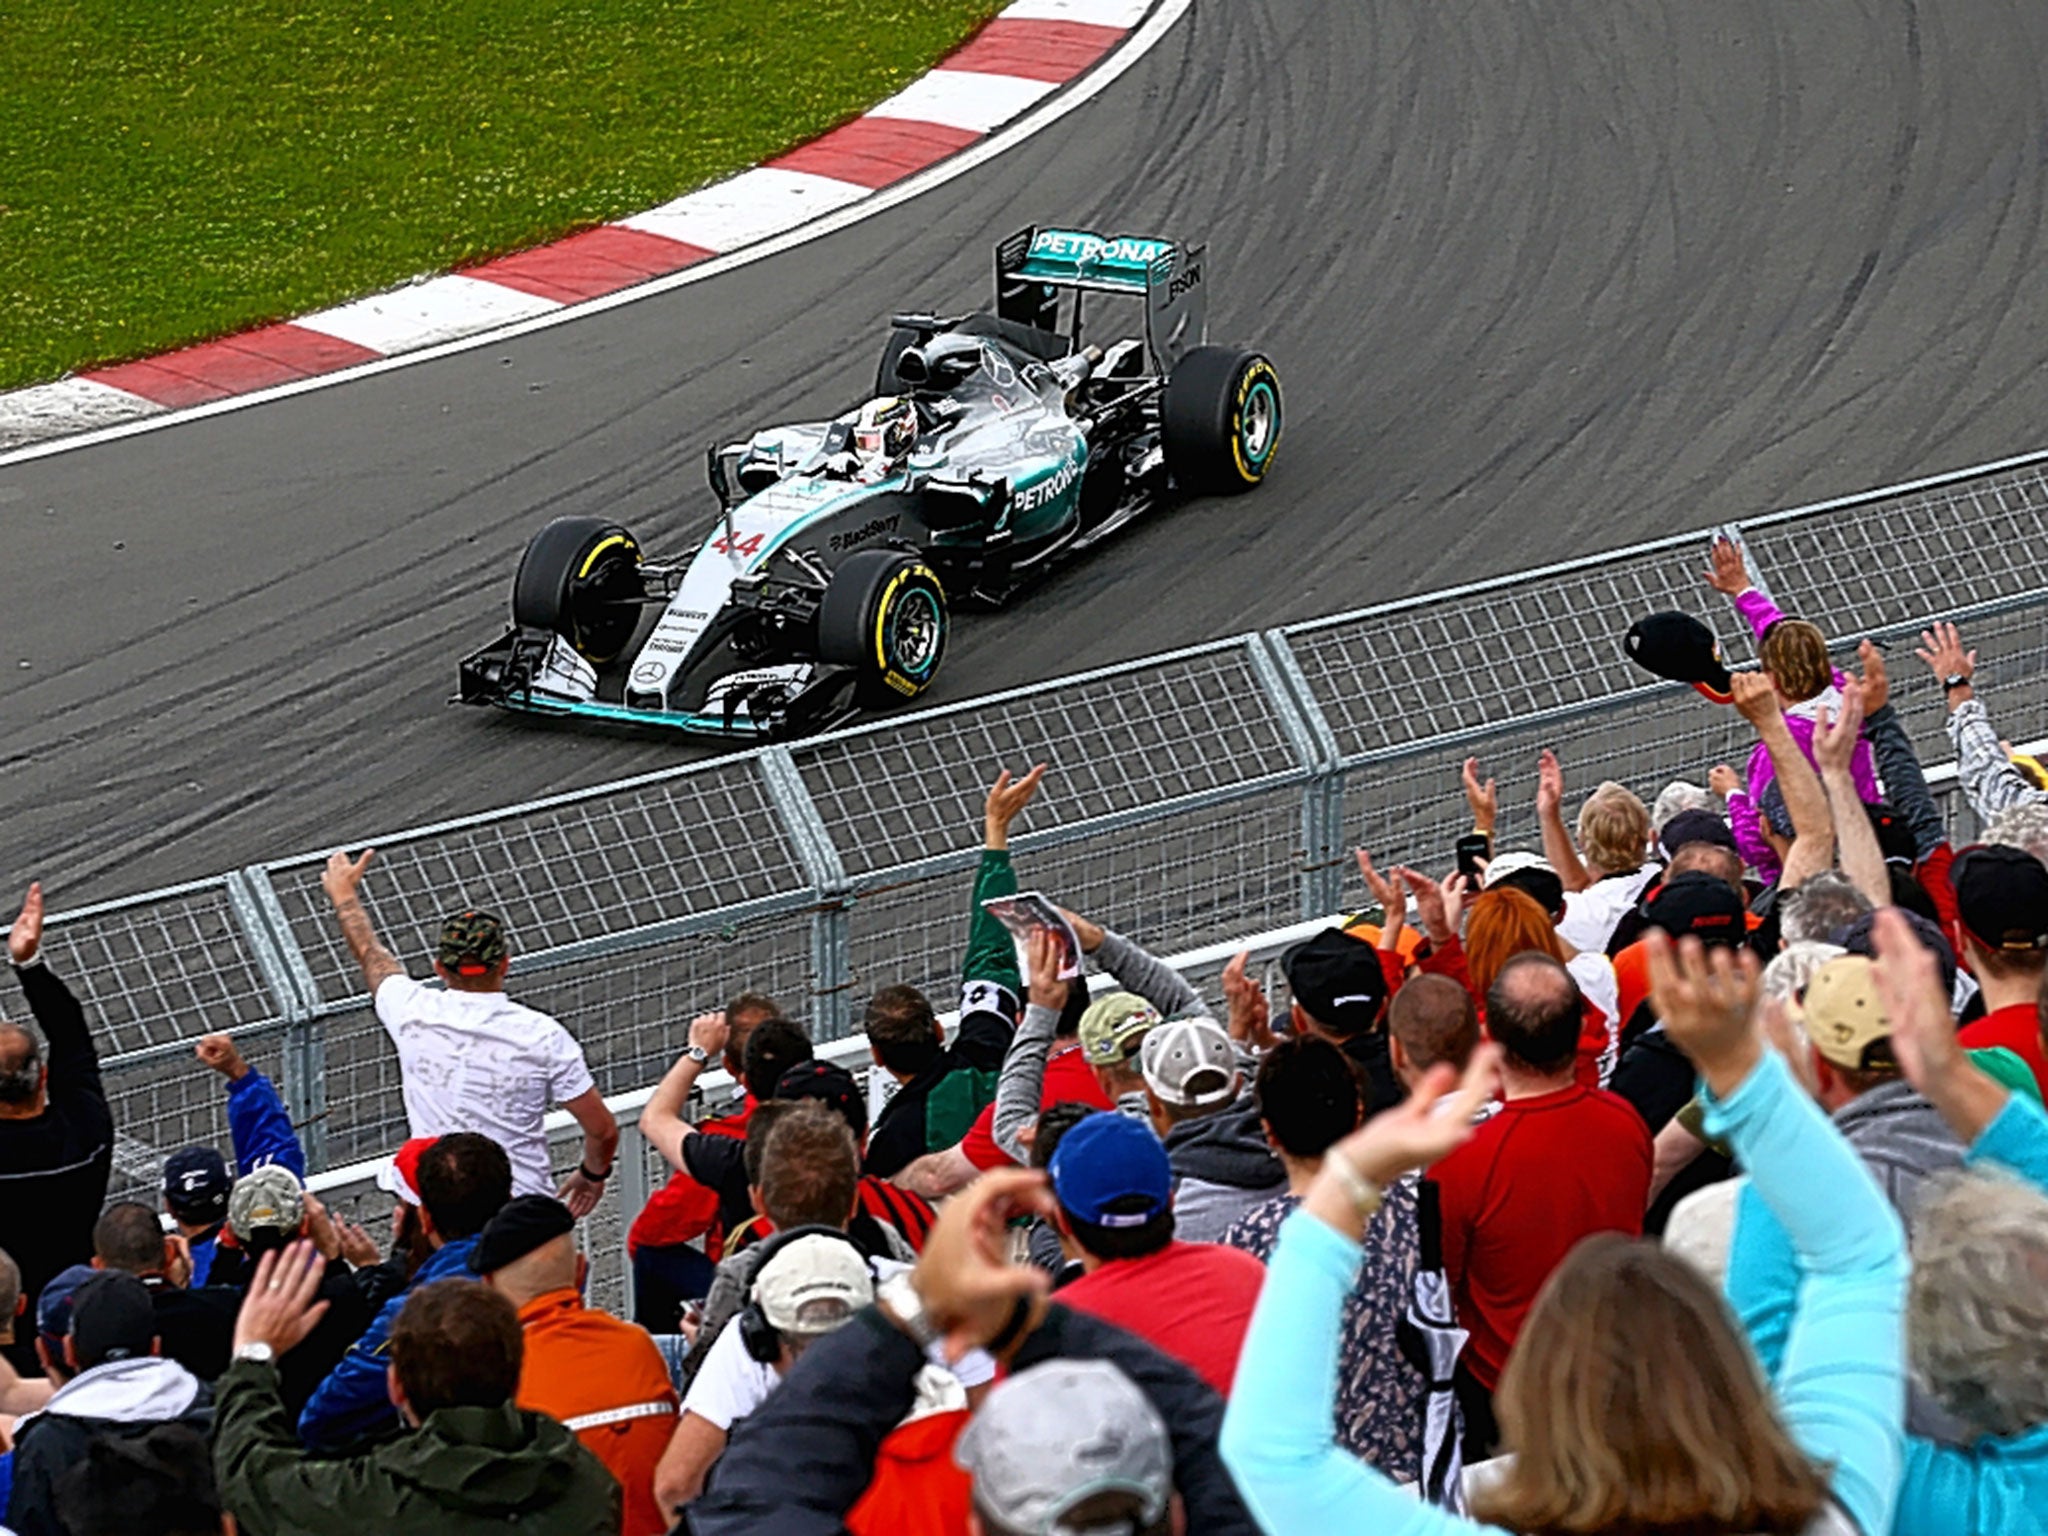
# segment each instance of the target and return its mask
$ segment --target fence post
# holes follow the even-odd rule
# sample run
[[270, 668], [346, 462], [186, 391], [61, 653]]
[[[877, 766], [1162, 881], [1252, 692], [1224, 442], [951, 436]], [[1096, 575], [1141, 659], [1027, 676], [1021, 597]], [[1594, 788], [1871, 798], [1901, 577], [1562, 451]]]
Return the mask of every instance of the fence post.
[[230, 878], [230, 891], [240, 915], [251, 928], [260, 928], [266, 935], [280, 975], [272, 987], [280, 999], [287, 1025], [284, 1040], [282, 1097], [300, 1139], [309, 1173], [323, 1171], [327, 1165], [325, 1126], [327, 1110], [325, 1042], [320, 1016], [318, 988], [264, 866], [249, 866]]
[[1245, 637], [1250, 664], [1308, 778], [1304, 784], [1301, 817], [1301, 917], [1305, 920], [1322, 917], [1336, 910], [1341, 900], [1344, 862], [1343, 811], [1344, 774], [1335, 737], [1282, 631], [1274, 629]]
[[756, 760], [765, 788], [798, 855], [818, 904], [810, 923], [809, 965], [813, 997], [813, 1037], [821, 1042], [841, 1038], [852, 1031], [852, 988], [850, 916], [851, 888], [840, 854], [787, 748], [777, 745], [760, 750]]

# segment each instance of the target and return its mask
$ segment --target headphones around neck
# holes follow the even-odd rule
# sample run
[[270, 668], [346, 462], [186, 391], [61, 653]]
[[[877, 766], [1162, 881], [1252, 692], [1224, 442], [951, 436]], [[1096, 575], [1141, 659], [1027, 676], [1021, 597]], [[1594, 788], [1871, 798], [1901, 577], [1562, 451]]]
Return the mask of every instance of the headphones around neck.
[[778, 1251], [799, 1238], [809, 1236], [828, 1236], [845, 1242], [861, 1256], [863, 1264], [870, 1262], [866, 1250], [845, 1230], [821, 1224], [807, 1224], [774, 1234], [759, 1246], [760, 1257], [753, 1270], [748, 1290], [748, 1301], [737, 1315], [736, 1322], [747, 1355], [759, 1364], [772, 1365], [780, 1358], [782, 1345], [779, 1332], [769, 1321], [756, 1295], [758, 1279]]

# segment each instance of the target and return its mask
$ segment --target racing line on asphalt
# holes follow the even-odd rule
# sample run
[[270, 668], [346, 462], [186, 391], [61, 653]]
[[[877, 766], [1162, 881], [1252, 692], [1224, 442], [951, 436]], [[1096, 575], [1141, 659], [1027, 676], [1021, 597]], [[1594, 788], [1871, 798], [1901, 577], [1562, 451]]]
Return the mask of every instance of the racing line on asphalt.
[[[892, 308], [962, 310], [987, 302], [992, 242], [1030, 221], [1209, 241], [1212, 337], [1268, 351], [1288, 387], [1288, 436], [1269, 484], [1246, 499], [1195, 503], [1133, 528], [1001, 615], [963, 617], [935, 697], [944, 702], [1248, 628], [1326, 612], [2040, 447], [2044, 220], [2048, 12], [2011, 0], [1948, 10], [1672, 0], [1565, 15], [1497, 0], [1442, 6], [1377, 0], [1204, 0], [1100, 95], [963, 175], [760, 261], [567, 322], [402, 368], [0, 469], [5, 871], [45, 874], [59, 907], [663, 766], [684, 756], [672, 741], [566, 732], [446, 706], [456, 658], [496, 632], [519, 549], [544, 518], [569, 509], [617, 516], [655, 552], [691, 546], [713, 516], [702, 449], [763, 423], [840, 411], [868, 389]], [[1501, 665], [1570, 666], [1567, 648]]]

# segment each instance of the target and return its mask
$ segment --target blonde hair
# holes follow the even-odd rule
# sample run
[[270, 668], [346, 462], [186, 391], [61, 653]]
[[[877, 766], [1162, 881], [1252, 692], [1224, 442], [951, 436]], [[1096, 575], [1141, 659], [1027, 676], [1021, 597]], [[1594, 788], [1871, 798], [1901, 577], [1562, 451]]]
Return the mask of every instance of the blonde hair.
[[1783, 697], [1793, 704], [1815, 697], [1833, 685], [1833, 670], [1824, 634], [1814, 625], [1803, 620], [1781, 619], [1766, 628], [1759, 647], [1759, 660]]
[[1651, 834], [1651, 820], [1646, 806], [1631, 790], [1616, 781], [1605, 781], [1586, 800], [1578, 817], [1578, 840], [1584, 857], [1602, 876], [1634, 873], [1642, 866]]
[[1781, 1424], [1767, 1387], [1723, 1300], [1690, 1265], [1652, 1244], [1608, 1234], [1584, 1240], [1550, 1276], [1528, 1315], [1500, 1382], [1494, 1405], [1513, 1461], [1501, 1481], [1473, 1499], [1473, 1517], [1517, 1531], [1595, 1536], [1599, 1533], [1670, 1531], [1795, 1536], [1820, 1512], [1828, 1495], [1828, 1481]]

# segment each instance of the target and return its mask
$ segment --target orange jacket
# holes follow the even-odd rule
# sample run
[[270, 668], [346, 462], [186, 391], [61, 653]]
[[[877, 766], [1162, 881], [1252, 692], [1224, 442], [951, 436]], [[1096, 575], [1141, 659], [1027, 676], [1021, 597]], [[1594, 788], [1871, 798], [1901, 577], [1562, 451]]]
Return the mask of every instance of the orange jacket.
[[675, 1427], [679, 1402], [662, 1357], [645, 1330], [585, 1305], [575, 1288], [563, 1288], [536, 1297], [518, 1311], [524, 1334], [524, 1353], [516, 1406], [547, 1414], [565, 1424], [617, 1479], [623, 1491], [621, 1536], [658, 1536], [670, 1529], [656, 1505], [653, 1486], [656, 1467]]
[[909, 1419], [885, 1437], [878, 1449], [873, 1479], [863, 1496], [848, 1513], [844, 1522], [851, 1536], [967, 1536], [971, 1481], [951, 1457], [954, 1444], [970, 1417], [964, 1408]]

